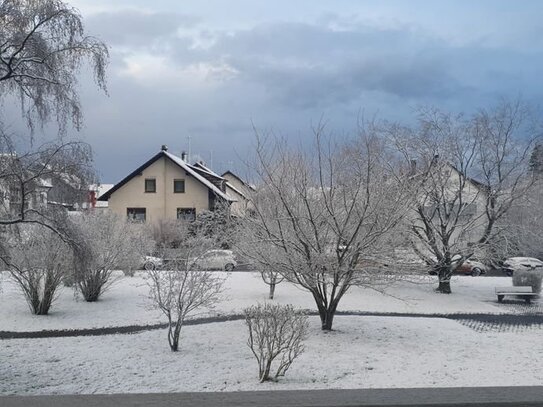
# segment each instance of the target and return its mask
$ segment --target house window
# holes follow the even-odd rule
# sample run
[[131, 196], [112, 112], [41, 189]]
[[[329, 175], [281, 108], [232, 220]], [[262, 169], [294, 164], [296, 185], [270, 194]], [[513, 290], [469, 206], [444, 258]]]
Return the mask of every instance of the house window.
[[194, 221], [196, 216], [196, 213], [195, 208], [177, 208], [177, 219], [181, 220], [190, 221]]
[[151, 179], [147, 178], [146, 180], [145, 178], [145, 192], [148, 193], [156, 193], [156, 179]]
[[175, 180], [174, 181], [174, 193], [185, 193], [185, 180], [177, 179]]
[[127, 218], [130, 220], [138, 222], [145, 222], [146, 220], [146, 208], [127, 208]]

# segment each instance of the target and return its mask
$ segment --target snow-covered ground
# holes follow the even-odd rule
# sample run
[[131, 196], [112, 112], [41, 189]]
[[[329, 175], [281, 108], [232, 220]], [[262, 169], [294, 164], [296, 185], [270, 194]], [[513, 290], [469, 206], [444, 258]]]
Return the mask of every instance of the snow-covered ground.
[[169, 352], [165, 330], [128, 335], [22, 340], [8, 340], [0, 342], [0, 394], [39, 394], [208, 391], [266, 390], [278, 389], [432, 387], [541, 385], [543, 373], [539, 362], [543, 356], [543, 343], [540, 331], [527, 331], [522, 334], [502, 333], [478, 333], [453, 321], [432, 318], [349, 317], [336, 317], [336, 331], [329, 333], [320, 332], [318, 318], [310, 317], [311, 331], [306, 344], [306, 350], [278, 383], [259, 384], [257, 378], [257, 364], [246, 344], [246, 329], [242, 321], [183, 327], [181, 349], [178, 353]]
[[[125, 277], [120, 274], [117, 283], [110, 288], [97, 303], [88, 303], [74, 295], [73, 289], [63, 287], [48, 316], [31, 316], [23, 297], [16, 286], [4, 275], [0, 293], [0, 331], [26, 331], [58, 329], [95, 328], [109, 326], [119, 326], [139, 324], [153, 324], [166, 321], [159, 311], [150, 309], [147, 299], [148, 289], [142, 273], [132, 277]], [[467, 277], [459, 276], [453, 278], [452, 287], [454, 292], [450, 295], [439, 295], [434, 292], [436, 278], [421, 277], [414, 282], [400, 281], [387, 288], [386, 294], [371, 289], [353, 287], [340, 302], [339, 310], [346, 311], [402, 312], [415, 313], [447, 313], [466, 312], [497, 313], [512, 312], [507, 306], [497, 303], [494, 291], [495, 286], [511, 285], [511, 278], [501, 277]], [[217, 306], [213, 313], [225, 314], [240, 312], [245, 307], [267, 299], [267, 288], [258, 274], [249, 272], [234, 272], [227, 276], [225, 287], [224, 298]], [[315, 309], [312, 297], [306, 292], [291, 284], [283, 282], [276, 288], [276, 302], [289, 303], [302, 308]]]
[[[543, 372], [538, 361], [543, 357], [542, 331], [537, 327], [511, 332], [476, 331], [455, 321], [435, 318], [336, 316], [332, 333], [320, 332], [318, 317], [310, 317], [310, 330], [305, 352], [278, 383], [258, 384], [256, 362], [246, 345], [247, 331], [243, 321], [215, 323], [183, 327], [181, 352], [170, 352], [164, 328], [136, 334], [38, 339], [0, 340], [0, 394], [43, 394], [259, 390], [284, 389], [421, 387], [539, 385], [543, 379]], [[67, 329], [156, 323], [164, 320], [157, 311], [146, 307], [147, 286], [140, 275], [132, 278], [123, 277], [96, 303], [88, 303], [74, 297], [73, 290], [63, 289], [49, 316], [32, 316], [16, 287], [5, 278], [1, 285], [0, 330], [22, 331], [48, 329]], [[398, 282], [387, 289], [388, 296], [370, 289], [353, 288], [341, 302], [340, 310], [388, 312], [437, 313], [473, 312], [494, 313], [514, 312], [510, 306], [496, 303], [494, 287], [512, 284], [510, 278], [490, 277], [456, 277], [453, 281], [453, 295], [434, 294], [435, 280], [421, 279], [418, 283]], [[214, 312], [225, 314], [241, 311], [244, 307], [266, 299], [267, 288], [257, 275], [238, 272], [227, 276], [225, 297]], [[277, 288], [276, 301], [314, 310], [311, 295], [283, 282]]]

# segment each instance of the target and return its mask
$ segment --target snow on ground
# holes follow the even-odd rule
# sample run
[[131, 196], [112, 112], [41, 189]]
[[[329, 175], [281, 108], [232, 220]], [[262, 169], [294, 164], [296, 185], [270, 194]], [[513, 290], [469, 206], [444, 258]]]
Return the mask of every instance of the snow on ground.
[[[478, 332], [452, 320], [433, 318], [413, 318], [336, 316], [332, 333], [320, 332], [318, 317], [310, 317], [311, 329], [305, 352], [278, 383], [258, 384], [256, 362], [246, 345], [247, 332], [243, 321], [216, 323], [183, 327], [180, 353], [169, 351], [165, 328], [136, 334], [40, 339], [0, 340], [0, 394], [43, 394], [257, 390], [284, 389], [421, 387], [539, 385], [543, 379], [543, 371], [535, 361], [543, 358], [543, 345], [540, 328], [532, 328], [519, 332]], [[76, 297], [71, 289], [63, 288], [49, 316], [32, 316], [16, 286], [4, 276], [0, 286], [0, 330], [22, 331], [48, 329], [68, 329], [155, 323], [165, 321], [159, 312], [148, 307], [145, 281], [141, 274], [132, 278], [123, 276], [97, 303], [88, 303]], [[510, 307], [496, 302], [494, 287], [512, 284], [509, 277], [455, 277], [452, 283], [453, 295], [434, 294], [435, 280], [420, 277], [416, 283], [401, 281], [389, 286], [386, 295], [370, 289], [353, 288], [340, 303], [340, 310], [385, 312], [432, 313], [476, 312], [491, 313], [514, 312]], [[248, 272], [227, 274], [225, 296], [213, 312], [225, 314], [239, 312], [245, 307], [267, 299], [267, 287], [256, 274]], [[276, 301], [314, 310], [312, 296], [293, 285], [282, 283], [277, 287]], [[538, 311], [543, 303], [532, 306]]]
[[429, 318], [356, 317], [338, 316], [335, 321], [336, 331], [329, 333], [320, 332], [318, 317], [310, 317], [311, 329], [305, 352], [278, 383], [259, 384], [257, 380], [257, 364], [246, 344], [247, 331], [242, 321], [209, 324], [183, 327], [180, 353], [169, 352], [165, 329], [129, 335], [0, 341], [0, 394], [42, 394], [262, 390], [339, 388], [441, 387], [539, 385], [543, 379], [543, 371], [537, 361], [543, 357], [543, 344], [540, 330], [526, 331], [522, 335], [507, 333], [478, 333], [451, 320]]
[[[117, 282], [95, 303], [87, 303], [82, 298], [75, 295], [72, 289], [63, 287], [48, 316], [35, 316], [30, 313], [27, 305], [19, 290], [4, 274], [0, 286], [0, 300], [2, 304], [0, 308], [0, 331], [27, 331], [57, 329], [73, 329], [148, 324], [153, 324], [166, 321], [159, 311], [150, 309], [147, 299], [148, 289], [142, 273], [134, 277], [125, 277], [119, 273]], [[397, 282], [386, 289], [387, 296], [373, 289], [353, 287], [340, 302], [339, 311], [401, 312], [414, 313], [443, 313], [468, 312], [495, 313], [512, 312], [509, 307], [497, 303], [493, 287], [511, 285], [511, 278], [503, 277], [469, 277], [460, 276], [452, 278], [453, 295], [440, 295], [433, 291], [436, 285], [435, 278], [420, 277], [415, 279], [417, 283], [403, 281]], [[267, 299], [267, 288], [258, 274], [249, 272], [235, 272], [230, 274], [220, 273], [227, 278], [223, 300], [217, 306], [213, 313], [225, 314], [240, 312], [243, 308]], [[316, 309], [310, 294], [291, 284], [284, 282], [276, 287], [276, 302], [289, 303], [301, 308]]]

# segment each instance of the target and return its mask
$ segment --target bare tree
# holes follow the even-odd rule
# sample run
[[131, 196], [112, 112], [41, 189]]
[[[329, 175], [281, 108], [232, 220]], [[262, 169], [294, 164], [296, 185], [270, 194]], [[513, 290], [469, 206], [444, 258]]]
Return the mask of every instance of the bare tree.
[[419, 170], [411, 174], [410, 180], [418, 189], [415, 210], [409, 219], [412, 247], [439, 278], [438, 292], [451, 293], [450, 281], [452, 274], [467, 259], [474, 256], [484, 260], [496, 257], [498, 237], [502, 230], [496, 224], [531, 187], [532, 179], [528, 171], [528, 162], [537, 132], [529, 121], [526, 110], [521, 104], [504, 103], [489, 111], [482, 110], [471, 117], [455, 116], [435, 110], [423, 111], [419, 119], [420, 127], [416, 130], [392, 126], [388, 129], [406, 159], [420, 166]]
[[212, 307], [217, 301], [222, 288], [223, 280], [215, 273], [204, 271], [180, 270], [153, 270], [148, 272], [151, 289], [151, 298], [156, 308], [160, 309], [168, 319], [168, 340], [171, 350], [175, 352], [179, 350], [180, 333], [185, 320], [188, 316], [198, 309]]
[[74, 215], [71, 230], [73, 238], [73, 246], [75, 258], [74, 276], [75, 284], [87, 302], [97, 301], [102, 294], [108, 289], [115, 280], [113, 270], [132, 270], [143, 262], [143, 257], [152, 250], [154, 244], [144, 224], [132, 223], [110, 212], [85, 212]]
[[[53, 205], [49, 198], [50, 193], [58, 184], [52, 185], [52, 179], [63, 179], [80, 199], [86, 193], [88, 184], [95, 177], [91, 166], [92, 158], [90, 148], [87, 144], [79, 142], [64, 141], [45, 143], [37, 147], [28, 147], [27, 151], [20, 152], [25, 143], [20, 140], [14, 140], [11, 135], [0, 132], [0, 224], [3, 228], [3, 233], [7, 236], [12, 232], [11, 228], [16, 225], [25, 224], [39, 225], [56, 233], [64, 240], [68, 242], [70, 237], [66, 227], [64, 208], [60, 205]], [[6, 257], [0, 253], [0, 261], [5, 261]], [[16, 146], [20, 147], [18, 152]]]
[[0, 99], [12, 94], [20, 100], [22, 112], [31, 130], [36, 122], [44, 123], [54, 116], [62, 133], [66, 131], [66, 123], [70, 120], [76, 129], [80, 129], [82, 116], [77, 86], [80, 67], [85, 60], [89, 62], [98, 87], [105, 90], [106, 86], [105, 80], [108, 52], [106, 45], [97, 39], [86, 35], [81, 16], [77, 10], [60, 0], [0, 0]]
[[165, 260], [165, 270], [149, 270], [147, 276], [147, 283], [149, 287], [149, 297], [152, 307], [161, 311], [168, 319], [168, 342], [172, 351], [177, 353], [182, 328], [186, 318], [202, 308], [212, 309], [219, 300], [222, 290], [224, 279], [221, 274], [208, 271], [194, 270], [193, 267], [207, 251], [215, 247], [216, 241], [207, 236], [203, 228], [197, 233], [189, 228], [188, 222], [177, 222], [174, 227], [175, 233], [170, 228], [162, 229], [165, 233], [165, 237], [175, 236], [176, 248], [159, 248], [159, 254], [168, 256]]
[[[279, 377], [284, 375], [295, 359], [303, 353], [304, 349], [303, 341], [306, 339], [308, 327], [307, 316], [296, 310], [290, 305], [264, 303], [244, 309], [245, 320], [249, 330], [249, 337], [247, 343], [258, 363], [259, 369], [259, 378], [260, 382], [275, 380]], [[271, 372], [275, 361], [275, 373]]]
[[52, 304], [56, 298], [57, 292], [64, 276], [73, 266], [71, 248], [55, 233], [38, 225], [19, 225], [10, 240], [9, 272], [12, 278], [18, 285], [23, 293], [32, 313], [39, 315], [47, 315]]
[[197, 310], [203, 308], [211, 308], [218, 302], [224, 280], [219, 274], [207, 271], [194, 271], [191, 266], [208, 250], [213, 247], [213, 241], [204, 236], [195, 236], [190, 234], [185, 226], [184, 235], [180, 245], [177, 249], [177, 255], [173, 258], [168, 259], [166, 266], [167, 270], [148, 270], [147, 280], [150, 290], [149, 296], [152, 307], [160, 310], [168, 319], [168, 340], [171, 350], [175, 352], [179, 350], [180, 333], [186, 318]]
[[517, 256], [528, 257], [543, 258], [543, 236], [541, 232], [543, 229], [543, 213], [541, 208], [543, 208], [543, 181], [539, 177], [529, 192], [513, 203], [512, 207], [502, 219], [496, 225], [503, 231], [499, 236], [499, 242], [503, 251], [507, 257]]
[[410, 195], [396, 172], [394, 157], [388, 155], [382, 140], [377, 135], [374, 127], [361, 128], [359, 136], [355, 139], [336, 144], [322, 135], [323, 128], [315, 129], [315, 142], [312, 149], [292, 149], [282, 140], [258, 138], [256, 171], [261, 181], [252, 200], [255, 214], [244, 218], [240, 251], [258, 267], [273, 271], [310, 292], [316, 303], [320, 315], [323, 330], [331, 330], [334, 316], [341, 298], [356, 281], [358, 264], [362, 256], [375, 253], [407, 211]]
[[276, 271], [272, 269], [261, 269], [260, 272], [261, 277], [265, 284], [269, 286], [269, 299], [273, 301], [274, 297], [275, 291], [277, 284], [281, 283], [284, 279], [282, 275]]

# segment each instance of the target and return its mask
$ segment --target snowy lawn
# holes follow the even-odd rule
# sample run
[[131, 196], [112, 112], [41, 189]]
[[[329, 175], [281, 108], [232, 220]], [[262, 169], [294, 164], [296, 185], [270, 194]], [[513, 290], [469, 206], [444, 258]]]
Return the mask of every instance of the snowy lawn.
[[181, 349], [177, 355], [169, 351], [165, 330], [126, 335], [0, 341], [0, 394], [41, 394], [260, 390], [338, 388], [437, 387], [540, 385], [543, 379], [543, 372], [539, 362], [543, 356], [543, 343], [540, 330], [527, 330], [521, 334], [503, 333], [478, 333], [454, 321], [429, 318], [357, 317], [336, 317], [334, 333], [320, 332], [318, 317], [310, 317], [310, 333], [305, 352], [278, 383], [259, 384], [257, 380], [257, 365], [246, 345], [247, 331], [242, 321], [209, 324], [183, 327]]
[[[4, 272], [2, 277], [0, 296], [0, 330], [21, 331], [56, 329], [96, 328], [110, 326], [121, 326], [138, 324], [152, 324], [166, 321], [160, 312], [149, 308], [147, 298], [148, 289], [141, 273], [134, 277], [125, 277], [119, 272], [119, 280], [97, 303], [86, 303], [81, 297], [75, 296], [72, 289], [62, 287], [58, 300], [54, 303], [49, 316], [35, 316], [30, 314], [28, 307], [17, 287], [10, 281]], [[403, 312], [412, 313], [447, 313], [464, 312], [499, 313], [514, 312], [506, 304], [498, 304], [494, 291], [495, 286], [511, 285], [511, 278], [503, 277], [467, 277], [459, 276], [453, 278], [452, 284], [453, 294], [449, 295], [436, 294], [433, 290], [436, 284], [435, 278], [419, 277], [418, 283], [398, 282], [387, 288], [387, 295], [370, 289], [353, 287], [340, 302], [339, 311]], [[235, 272], [228, 275], [222, 273], [227, 279], [224, 297], [212, 314], [228, 314], [240, 311], [245, 307], [267, 299], [267, 288], [258, 274], [247, 272]], [[290, 303], [298, 307], [314, 310], [315, 306], [311, 295], [291, 284], [284, 282], [277, 286], [276, 301], [282, 303]], [[537, 302], [533, 309], [539, 309]]]
[[[543, 345], [540, 328], [528, 328], [521, 332], [477, 332], [455, 321], [435, 318], [411, 318], [336, 316], [332, 333], [321, 332], [318, 317], [310, 317], [311, 328], [305, 352], [278, 383], [258, 384], [256, 362], [246, 345], [247, 331], [243, 321], [204, 324], [183, 327], [180, 353], [171, 353], [164, 329], [128, 335], [6, 340], [0, 341], [0, 394], [38, 394], [265, 390], [276, 389], [356, 388], [537, 385], [543, 380], [543, 371], [535, 361], [543, 357]], [[1, 285], [0, 330], [68, 329], [157, 323], [165, 321], [159, 312], [146, 307], [148, 289], [141, 274], [133, 278], [123, 277], [96, 303], [88, 303], [76, 297], [71, 289], [63, 288], [49, 316], [32, 316], [16, 287], [4, 277]], [[434, 294], [435, 279], [419, 278], [418, 283], [398, 282], [387, 288], [388, 295], [369, 289], [353, 288], [340, 303], [340, 310], [386, 312], [429, 313], [479, 312], [488, 313], [516, 312], [510, 307], [496, 302], [494, 286], [511, 285], [511, 278], [491, 277], [454, 277], [452, 295]], [[227, 276], [225, 295], [213, 313], [227, 314], [239, 312], [245, 307], [267, 299], [267, 287], [257, 274], [237, 271]], [[282, 282], [276, 290], [276, 301], [314, 310], [312, 296], [292, 285]], [[540, 310], [541, 303], [536, 303], [533, 310]]]

